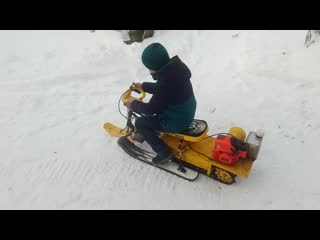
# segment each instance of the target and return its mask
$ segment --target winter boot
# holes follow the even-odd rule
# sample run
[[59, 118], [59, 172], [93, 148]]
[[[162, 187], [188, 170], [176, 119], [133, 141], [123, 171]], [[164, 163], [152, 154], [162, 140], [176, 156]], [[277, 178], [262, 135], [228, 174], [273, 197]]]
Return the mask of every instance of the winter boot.
[[152, 161], [155, 165], [159, 165], [167, 163], [171, 160], [172, 156], [171, 150], [167, 149], [166, 150], [157, 154], [156, 157], [153, 158]]
[[139, 142], [139, 143], [143, 143], [145, 139], [144, 138], [143, 134], [139, 132], [135, 132], [133, 136], [133, 140]]

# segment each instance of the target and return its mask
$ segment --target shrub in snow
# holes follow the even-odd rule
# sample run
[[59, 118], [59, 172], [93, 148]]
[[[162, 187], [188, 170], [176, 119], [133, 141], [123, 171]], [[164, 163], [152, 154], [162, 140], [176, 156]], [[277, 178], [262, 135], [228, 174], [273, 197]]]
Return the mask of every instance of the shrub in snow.
[[151, 38], [154, 34], [154, 30], [124, 30], [120, 31], [122, 32], [123, 41], [127, 44], [131, 44], [134, 42], [141, 42], [145, 39], [147, 38]]
[[306, 37], [305, 42], [305, 46], [308, 47], [316, 42], [318, 42], [320, 38], [320, 30], [309, 30]]

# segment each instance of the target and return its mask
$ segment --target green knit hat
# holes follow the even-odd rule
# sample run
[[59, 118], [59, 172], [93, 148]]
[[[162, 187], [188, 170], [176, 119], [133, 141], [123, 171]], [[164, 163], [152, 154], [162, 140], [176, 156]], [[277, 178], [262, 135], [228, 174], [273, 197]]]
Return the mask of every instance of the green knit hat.
[[159, 43], [153, 43], [151, 44], [145, 48], [142, 54], [142, 61], [143, 63], [146, 67], [147, 68], [151, 70], [158, 71], [162, 67], [167, 64], [169, 63], [170, 59], [169, 55], [167, 51], [164, 46]]

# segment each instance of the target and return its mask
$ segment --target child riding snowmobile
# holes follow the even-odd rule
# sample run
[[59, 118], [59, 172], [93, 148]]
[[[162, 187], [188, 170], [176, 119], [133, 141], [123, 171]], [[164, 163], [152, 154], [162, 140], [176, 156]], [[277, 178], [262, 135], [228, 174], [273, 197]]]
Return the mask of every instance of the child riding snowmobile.
[[141, 101], [135, 100], [130, 96], [124, 104], [127, 108], [141, 115], [143, 115], [135, 120], [135, 126], [137, 133], [143, 136], [143, 138], [157, 154], [151, 161], [157, 165], [166, 163], [172, 158], [172, 154], [168, 146], [158, 136], [158, 132], [179, 133], [186, 129], [194, 119], [197, 105], [191, 81], [191, 70], [182, 62], [178, 56], [170, 58], [168, 53], [164, 46], [159, 43], [153, 43], [144, 49], [142, 56], [142, 61], [144, 65], [149, 71], [155, 83], [146, 82], [142, 83], [135, 83], [136, 86], [153, 95], [149, 102], [145, 103]]

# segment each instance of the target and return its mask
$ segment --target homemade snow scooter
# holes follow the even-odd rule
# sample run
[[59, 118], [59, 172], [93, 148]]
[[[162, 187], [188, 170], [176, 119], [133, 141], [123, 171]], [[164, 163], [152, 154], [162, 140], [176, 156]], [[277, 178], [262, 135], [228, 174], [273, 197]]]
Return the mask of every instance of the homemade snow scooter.
[[248, 177], [254, 161], [256, 160], [261, 146], [263, 136], [263, 132], [250, 132], [247, 138], [243, 129], [239, 127], [232, 127], [228, 133], [220, 133], [211, 135], [207, 135], [209, 129], [206, 121], [202, 120], [194, 119], [189, 128], [178, 134], [161, 132], [159, 135], [172, 151], [174, 156], [169, 163], [161, 165], [156, 165], [152, 163], [152, 159], [156, 154], [137, 146], [143, 143], [135, 133], [135, 128], [132, 122], [133, 118], [138, 117], [137, 113], [128, 110], [128, 115], [124, 116], [120, 110], [120, 99], [124, 103], [129, 95], [130, 97], [133, 91], [139, 93], [140, 97], [135, 97], [136, 100], [142, 101], [146, 95], [144, 91], [132, 85], [120, 98], [118, 104], [119, 113], [127, 119], [126, 127], [122, 128], [118, 127], [109, 122], [104, 124], [104, 129], [112, 136], [119, 137], [118, 142], [119, 146], [127, 153], [134, 158], [148, 164], [166, 171], [184, 179], [191, 181], [197, 180], [200, 172], [218, 181], [228, 185], [234, 183], [237, 176], [244, 177]]

